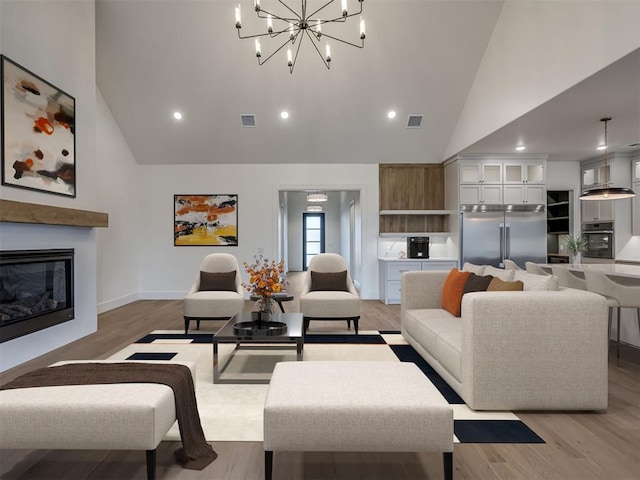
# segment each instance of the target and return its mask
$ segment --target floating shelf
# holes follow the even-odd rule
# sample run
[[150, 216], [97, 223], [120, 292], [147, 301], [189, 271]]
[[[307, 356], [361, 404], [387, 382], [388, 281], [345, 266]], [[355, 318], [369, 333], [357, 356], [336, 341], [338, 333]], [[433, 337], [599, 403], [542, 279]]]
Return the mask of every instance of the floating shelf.
[[379, 213], [381, 215], [448, 215], [454, 213], [453, 211], [449, 210], [380, 210]]
[[564, 205], [569, 205], [569, 201], [562, 201], [558, 202], [552, 203], [547, 204], [547, 207], [550, 207]]
[[108, 227], [108, 214], [106, 213], [35, 204], [23, 202], [7, 200], [0, 200], [0, 222], [58, 225], [84, 227]]
[[379, 233], [380, 237], [424, 237], [426, 236], [431, 237], [446, 237], [450, 236], [450, 232], [383, 232]]

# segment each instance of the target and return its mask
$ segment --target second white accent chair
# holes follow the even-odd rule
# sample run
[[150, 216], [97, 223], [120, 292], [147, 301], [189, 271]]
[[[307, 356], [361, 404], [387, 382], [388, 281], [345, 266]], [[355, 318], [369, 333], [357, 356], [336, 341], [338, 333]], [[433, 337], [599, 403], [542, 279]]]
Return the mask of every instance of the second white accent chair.
[[222, 320], [229, 319], [244, 310], [244, 298], [238, 262], [233, 255], [225, 253], [214, 253], [206, 256], [202, 261], [198, 272], [189, 291], [184, 299], [184, 312], [185, 334], [188, 334], [189, 322], [195, 319], [199, 330], [201, 320]]
[[525, 262], [525, 267], [527, 272], [529, 273], [541, 275], [550, 275], [546, 272], [536, 264], [533, 262], [527, 261], [529, 262]]
[[[310, 261], [303, 282], [300, 298], [300, 310], [303, 315], [305, 332], [308, 327], [310, 320], [346, 320], [348, 329], [352, 320], [354, 323], [355, 331], [358, 335], [358, 324], [360, 316], [360, 297], [349, 274], [345, 260], [342, 256], [332, 253], [324, 253], [313, 256]], [[342, 276], [346, 278], [342, 283]]]
[[638, 325], [640, 330], [640, 285], [628, 285], [622, 282], [621, 278], [612, 277], [601, 271], [593, 270], [585, 270], [585, 277], [588, 290], [605, 296], [610, 307], [610, 320], [612, 309], [615, 306], [617, 310], [617, 358], [620, 354], [620, 320], [621, 308], [635, 308], [638, 316]]

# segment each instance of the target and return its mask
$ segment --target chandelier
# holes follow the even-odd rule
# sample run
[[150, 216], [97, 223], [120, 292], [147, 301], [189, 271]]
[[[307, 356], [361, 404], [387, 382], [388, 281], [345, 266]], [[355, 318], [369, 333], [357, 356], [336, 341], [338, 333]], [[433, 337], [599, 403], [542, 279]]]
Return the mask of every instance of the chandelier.
[[[300, 10], [296, 11], [282, 0], [278, 0], [293, 16], [280, 16], [262, 9], [260, 0], [254, 0], [254, 9], [258, 18], [266, 19], [266, 32], [253, 35], [241, 36], [242, 23], [240, 3], [235, 8], [235, 25], [240, 39], [255, 39], [256, 56], [260, 66], [265, 63], [288, 44], [291, 44], [286, 53], [287, 64], [292, 74], [304, 39], [307, 36], [328, 70], [330, 68], [331, 56], [331, 47], [327, 41], [322, 54], [319, 45], [323, 37], [359, 48], [364, 48], [365, 32], [365, 21], [360, 16], [360, 45], [339, 38], [322, 31], [322, 26], [331, 23], [345, 23], [347, 19], [361, 14], [363, 0], [357, 0], [360, 5], [359, 12], [349, 13], [348, 9], [347, 0], [341, 0], [341, 8], [339, 12], [332, 13], [328, 7], [338, 0], [329, 0], [322, 6], [309, 14], [307, 10], [307, 0], [301, 0]], [[284, 42], [263, 60], [260, 38], [264, 37], [275, 38], [281, 35]], [[297, 47], [293, 55], [291, 47], [295, 47], [297, 41]], [[328, 19], [319, 15], [332, 15]]]
[[609, 148], [607, 130], [607, 124], [611, 119], [611, 117], [606, 117], [601, 119], [604, 124], [604, 148], [605, 152], [604, 163], [604, 171], [605, 179], [601, 188], [597, 188], [585, 191], [580, 198], [580, 200], [613, 200], [631, 198], [636, 195], [632, 189], [625, 187], [610, 187], [609, 182], [608, 153]]
[[324, 192], [313, 192], [307, 194], [307, 201], [310, 202], [323, 202], [327, 201], [328, 197], [326, 193]]
[[320, 205], [308, 205], [306, 209], [309, 212], [321, 212], [323, 211], [323, 207]]

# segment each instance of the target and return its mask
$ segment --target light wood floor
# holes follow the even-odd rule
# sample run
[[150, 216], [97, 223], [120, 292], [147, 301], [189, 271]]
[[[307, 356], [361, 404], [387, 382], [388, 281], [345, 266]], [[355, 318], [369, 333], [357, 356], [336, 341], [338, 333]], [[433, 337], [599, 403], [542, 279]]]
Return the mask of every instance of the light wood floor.
[[[454, 460], [455, 464], [454, 478], [458, 480], [523, 479], [586, 480], [590, 479], [619, 480], [640, 479], [640, 367], [634, 363], [612, 357], [609, 362], [609, 407], [606, 413], [576, 412], [518, 412], [523, 421], [547, 442], [541, 445], [495, 444], [459, 444], [455, 446]], [[443, 476], [441, 455], [436, 453], [295, 453], [275, 453], [274, 462], [274, 479], [283, 480], [317, 479], [340, 480], [392, 480], [439, 479]], [[25, 372], [65, 359], [101, 359], [107, 357], [154, 329], [183, 329], [182, 302], [150, 300], [136, 302], [100, 315], [98, 332], [1, 374], [0, 382], [4, 383]], [[144, 452], [124, 451], [0, 450], [0, 478], [39, 480], [65, 479], [120, 480], [147, 478]], [[180, 444], [173, 442], [162, 442], [158, 451], [158, 480], [177, 480], [181, 479], [258, 480], [264, 478], [262, 444], [257, 442], [214, 442], [219, 457], [203, 471], [184, 470], [174, 462], [173, 452]], [[377, 301], [363, 301], [360, 329], [399, 329], [399, 305], [387, 306]], [[311, 329], [335, 328], [336, 324], [311, 323]], [[289, 290], [295, 291], [299, 277], [291, 274]], [[288, 311], [297, 311], [298, 304], [295, 300], [284, 305]], [[246, 309], [251, 310], [252, 304], [247, 302]]]

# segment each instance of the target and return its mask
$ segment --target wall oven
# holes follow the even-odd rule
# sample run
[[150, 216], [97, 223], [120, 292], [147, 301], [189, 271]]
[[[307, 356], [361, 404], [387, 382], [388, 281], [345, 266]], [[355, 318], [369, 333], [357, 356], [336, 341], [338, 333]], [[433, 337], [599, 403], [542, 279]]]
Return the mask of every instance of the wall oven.
[[582, 227], [582, 234], [585, 238], [587, 242], [587, 251], [583, 253], [583, 257], [609, 259], [614, 259], [614, 231], [612, 222], [601, 222], [599, 223], [585, 223]]

